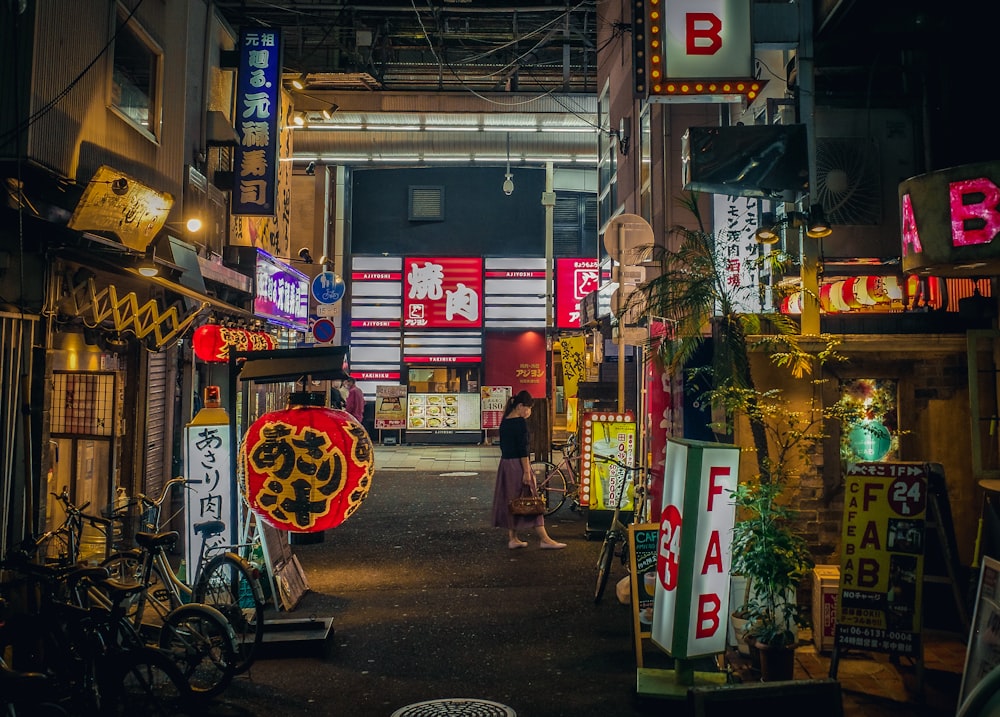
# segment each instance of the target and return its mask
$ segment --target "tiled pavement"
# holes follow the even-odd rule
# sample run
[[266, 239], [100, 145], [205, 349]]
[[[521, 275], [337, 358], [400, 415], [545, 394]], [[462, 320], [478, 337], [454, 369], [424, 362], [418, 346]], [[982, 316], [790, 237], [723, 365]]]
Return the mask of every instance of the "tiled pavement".
[[[845, 715], [873, 716], [882, 715], [954, 715], [966, 652], [964, 638], [954, 633], [926, 631], [924, 635], [924, 668], [921, 677], [912, 661], [903, 658], [895, 663], [884, 654], [855, 652], [840, 656], [836, 678], [841, 683]], [[459, 471], [494, 472], [499, 458], [499, 447], [494, 445], [401, 445], [389, 446], [377, 445], [376, 450], [376, 470], [409, 470], [447, 473]], [[796, 655], [795, 679], [824, 678], [829, 676], [831, 656], [818, 651], [810, 640], [808, 631], [803, 631]], [[756, 678], [750, 666], [732, 651], [731, 661], [746, 680]]]

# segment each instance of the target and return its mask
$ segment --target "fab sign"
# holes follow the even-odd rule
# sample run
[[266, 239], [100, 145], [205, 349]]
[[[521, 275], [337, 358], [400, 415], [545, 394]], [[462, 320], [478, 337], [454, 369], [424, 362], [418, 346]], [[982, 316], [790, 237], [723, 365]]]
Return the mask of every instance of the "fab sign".
[[735, 504], [728, 496], [735, 489], [738, 472], [739, 448], [670, 438], [667, 443], [664, 480], [664, 491], [659, 528], [656, 571], [658, 579], [653, 616], [652, 640], [676, 658], [686, 658], [724, 651], [728, 612], [732, 533], [735, 517]]

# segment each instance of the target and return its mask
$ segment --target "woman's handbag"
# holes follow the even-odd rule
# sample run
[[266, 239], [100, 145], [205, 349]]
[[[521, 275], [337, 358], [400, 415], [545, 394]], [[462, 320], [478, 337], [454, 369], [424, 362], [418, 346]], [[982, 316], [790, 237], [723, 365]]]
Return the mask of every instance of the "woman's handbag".
[[546, 511], [546, 502], [544, 498], [540, 496], [531, 494], [525, 487], [521, 496], [511, 499], [509, 503], [509, 510], [512, 515], [526, 516], [543, 515]]

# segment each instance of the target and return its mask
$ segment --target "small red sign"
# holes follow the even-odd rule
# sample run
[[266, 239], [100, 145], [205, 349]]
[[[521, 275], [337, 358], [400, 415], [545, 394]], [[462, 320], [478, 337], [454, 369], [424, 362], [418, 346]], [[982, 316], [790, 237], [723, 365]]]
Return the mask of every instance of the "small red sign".
[[596, 259], [566, 258], [556, 260], [556, 320], [558, 328], [579, 328], [581, 324], [581, 314], [580, 303], [586, 295], [599, 288], [599, 267]]

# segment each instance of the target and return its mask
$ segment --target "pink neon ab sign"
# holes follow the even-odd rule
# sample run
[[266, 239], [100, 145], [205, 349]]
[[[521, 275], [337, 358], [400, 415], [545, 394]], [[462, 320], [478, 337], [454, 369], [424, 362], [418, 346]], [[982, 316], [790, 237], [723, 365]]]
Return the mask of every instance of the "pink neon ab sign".
[[[988, 178], [979, 177], [952, 182], [948, 184], [951, 231], [951, 244], [955, 247], [990, 244], [1000, 231], [1000, 188]], [[923, 251], [910, 193], [902, 196], [902, 249], [904, 257], [911, 253], [918, 254]]]

